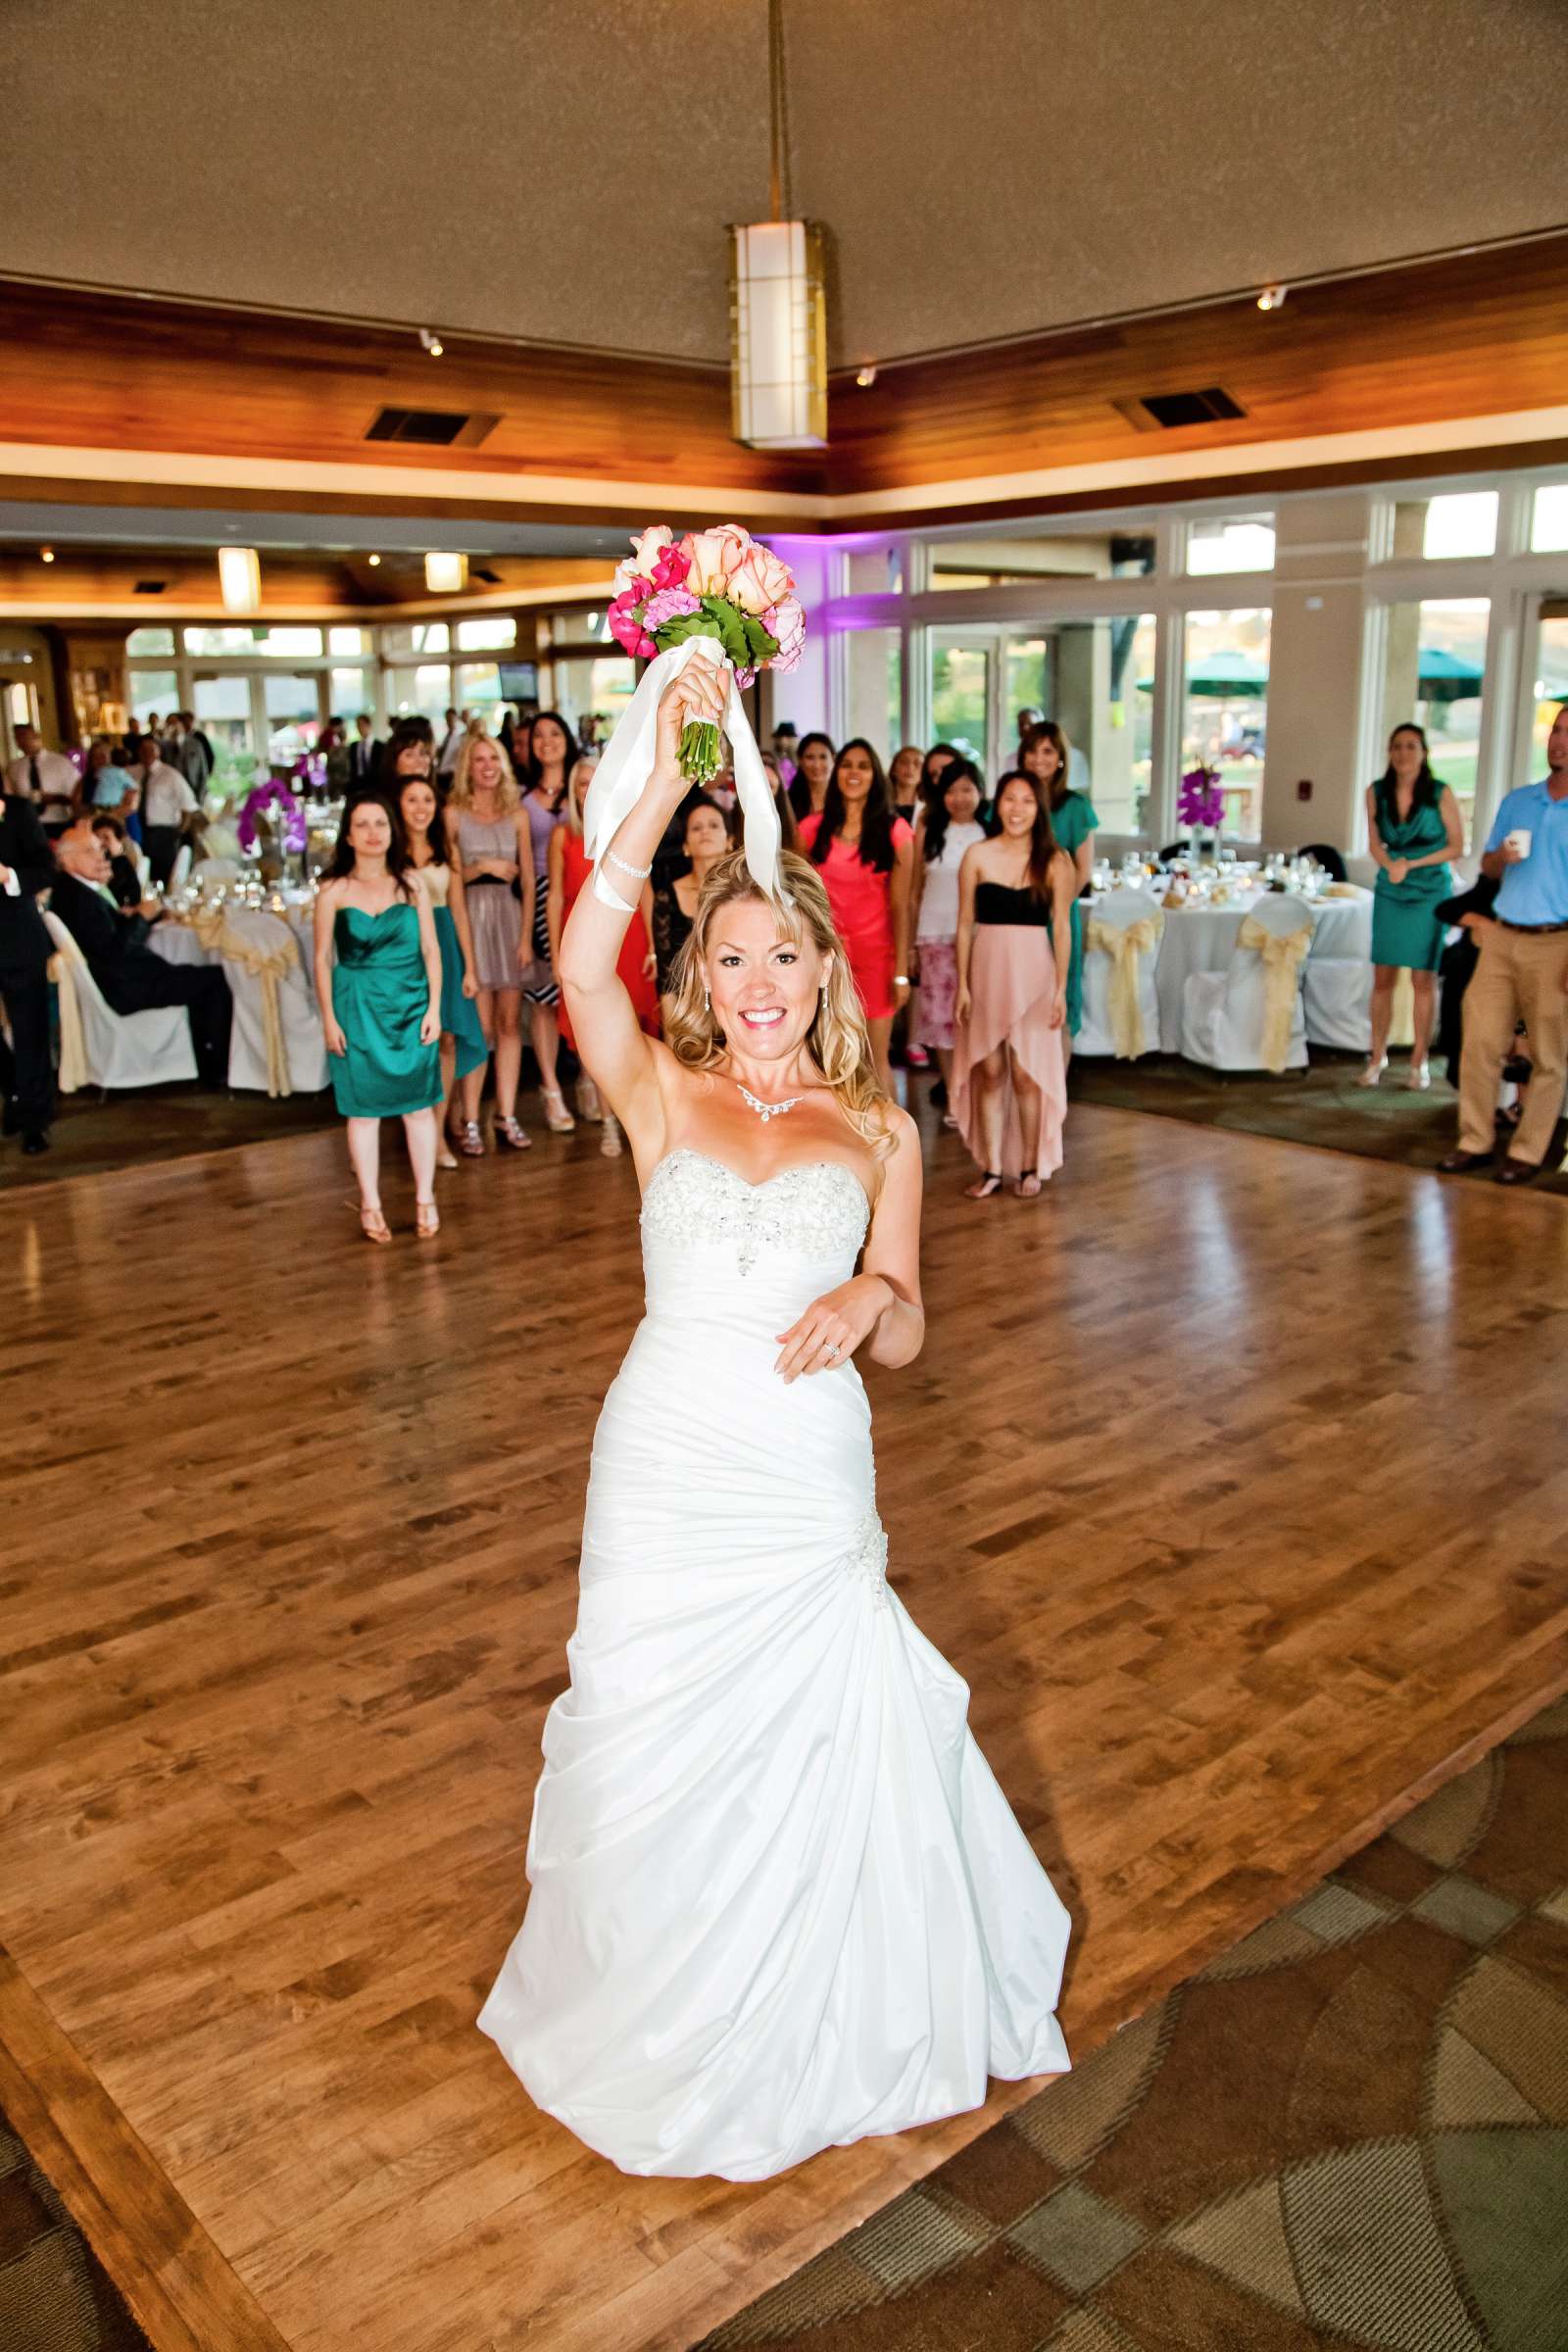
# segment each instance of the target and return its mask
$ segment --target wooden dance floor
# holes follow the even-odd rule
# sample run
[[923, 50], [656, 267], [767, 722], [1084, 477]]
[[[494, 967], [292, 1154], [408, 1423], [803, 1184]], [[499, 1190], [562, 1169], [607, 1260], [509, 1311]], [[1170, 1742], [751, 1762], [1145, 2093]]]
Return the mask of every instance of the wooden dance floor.
[[[544, 1710], [564, 1682], [589, 1431], [639, 1306], [632, 1169], [600, 1162], [590, 1133], [445, 1177], [440, 1245], [362, 1246], [335, 1132], [28, 1191], [0, 1205], [6, 1506], [0, 1587], [0, 2102], [67, 2190], [163, 2352], [449, 2352], [683, 2347], [981, 2130], [1018, 2090], [943, 2129], [829, 2152], [771, 2184], [629, 2180], [535, 2112], [472, 2019], [523, 1907], [523, 1849]], [[1037, 1203], [967, 1204], [952, 1138], [931, 1144], [928, 1351], [910, 1373], [870, 1376], [895, 1581], [917, 1621], [972, 1684], [974, 1729], [1076, 1919], [1063, 2024], [1082, 2054], [1568, 1682], [1562, 1373], [1568, 1319], [1568, 1223], [1557, 1200], [1112, 1110], [1076, 1111], [1066, 1172]], [[719, 1394], [670, 1398], [669, 1442], [701, 1457]]]

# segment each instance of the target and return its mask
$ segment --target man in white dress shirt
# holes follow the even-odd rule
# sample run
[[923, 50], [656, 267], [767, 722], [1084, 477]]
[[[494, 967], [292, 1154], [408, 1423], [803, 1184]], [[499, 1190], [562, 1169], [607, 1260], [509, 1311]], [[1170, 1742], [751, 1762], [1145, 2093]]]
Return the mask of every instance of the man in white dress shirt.
[[182, 836], [198, 807], [197, 798], [185, 774], [163, 760], [159, 741], [150, 733], [140, 738], [137, 773], [141, 789], [140, 808], [143, 840], [154, 883], [169, 884]]
[[11, 794], [32, 800], [46, 835], [55, 839], [73, 819], [80, 780], [74, 764], [62, 754], [45, 749], [38, 728], [25, 724], [18, 730], [19, 753], [6, 771], [6, 788]]
[[455, 707], [448, 707], [445, 712], [446, 732], [437, 758], [436, 766], [438, 775], [450, 778], [454, 774], [466, 730], [462, 715]]

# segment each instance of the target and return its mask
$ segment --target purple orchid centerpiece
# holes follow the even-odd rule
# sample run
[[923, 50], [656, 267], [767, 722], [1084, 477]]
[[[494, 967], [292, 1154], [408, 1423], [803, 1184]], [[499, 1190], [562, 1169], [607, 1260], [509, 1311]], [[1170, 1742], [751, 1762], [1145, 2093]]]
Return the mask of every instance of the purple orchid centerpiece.
[[306, 849], [308, 836], [306, 819], [302, 805], [283, 783], [273, 780], [256, 787], [245, 799], [236, 829], [240, 843], [247, 854], [256, 850], [265, 832], [270, 837], [275, 825], [281, 848], [287, 854], [298, 855]]
[[1222, 826], [1225, 815], [1225, 801], [1217, 769], [1201, 762], [1182, 776], [1178, 797], [1178, 819], [1191, 830], [1217, 830]]

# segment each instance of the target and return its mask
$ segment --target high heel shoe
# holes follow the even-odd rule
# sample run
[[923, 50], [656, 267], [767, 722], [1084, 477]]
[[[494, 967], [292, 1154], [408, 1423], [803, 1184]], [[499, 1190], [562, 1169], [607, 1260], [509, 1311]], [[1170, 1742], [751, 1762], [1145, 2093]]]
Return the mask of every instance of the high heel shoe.
[[1375, 1062], [1370, 1060], [1356, 1081], [1357, 1087], [1364, 1090], [1376, 1089], [1387, 1067], [1386, 1054]]
[[1407, 1091], [1429, 1091], [1431, 1083], [1430, 1067], [1426, 1061], [1416, 1062], [1412, 1061], [1406, 1074], [1405, 1083]]
[[393, 1237], [378, 1203], [374, 1208], [361, 1206], [360, 1218], [364, 1239], [380, 1247], [390, 1245]]
[[618, 1122], [612, 1113], [606, 1110], [603, 1114], [603, 1125], [599, 1148], [601, 1155], [608, 1158], [621, 1156], [623, 1150], [622, 1132]]
[[416, 1202], [416, 1238], [420, 1241], [427, 1241], [436, 1237], [440, 1230], [440, 1216], [434, 1200], [427, 1202]]
[[547, 1087], [541, 1085], [540, 1093], [545, 1111], [547, 1128], [551, 1133], [562, 1134], [574, 1132], [575, 1122], [566, 1106], [559, 1086]]
[[435, 1164], [438, 1169], [446, 1171], [456, 1170], [460, 1162], [451, 1150], [444, 1134], [439, 1138]]
[[472, 1157], [483, 1156], [485, 1149], [480, 1124], [475, 1120], [462, 1123], [456, 1132], [455, 1137], [458, 1152], [464, 1155]]
[[988, 1199], [1000, 1192], [1003, 1182], [1002, 1173], [995, 1171], [985, 1171], [971, 1186], [964, 1188], [964, 1198], [977, 1200]]
[[498, 1116], [494, 1122], [494, 1131], [497, 1147], [520, 1152], [531, 1149], [531, 1139], [514, 1114], [503, 1118]]
[[596, 1123], [607, 1117], [594, 1081], [585, 1074], [578, 1079], [575, 1090], [575, 1098], [578, 1116], [588, 1123]]

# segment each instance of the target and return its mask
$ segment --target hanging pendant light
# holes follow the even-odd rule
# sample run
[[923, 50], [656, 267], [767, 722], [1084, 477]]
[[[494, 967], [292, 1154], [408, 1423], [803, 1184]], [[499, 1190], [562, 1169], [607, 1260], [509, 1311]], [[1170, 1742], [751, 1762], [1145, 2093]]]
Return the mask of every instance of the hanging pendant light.
[[805, 448], [824, 445], [827, 435], [826, 321], [822, 231], [816, 224], [785, 219], [788, 147], [781, 0], [769, 0], [770, 220], [731, 227], [730, 303], [733, 435], [757, 448]]
[[225, 611], [239, 613], [254, 612], [259, 609], [261, 598], [259, 556], [255, 549], [224, 545], [218, 549], [218, 558], [220, 592]]
[[452, 553], [427, 553], [424, 560], [426, 588], [431, 594], [461, 592], [466, 584], [467, 570], [467, 558], [466, 554]]

